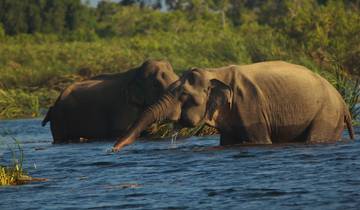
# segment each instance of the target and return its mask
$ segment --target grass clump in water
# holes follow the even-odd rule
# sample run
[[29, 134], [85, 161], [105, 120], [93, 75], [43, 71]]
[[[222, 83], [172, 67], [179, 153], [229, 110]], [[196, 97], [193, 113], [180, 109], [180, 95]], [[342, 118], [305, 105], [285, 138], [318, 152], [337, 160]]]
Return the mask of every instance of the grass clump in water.
[[[174, 126], [172, 123], [157, 123], [152, 125], [151, 125], [146, 131], [143, 136], [149, 137], [152, 138], [171, 138], [173, 135], [175, 131]], [[218, 132], [216, 128], [210, 127], [204, 124], [203, 124], [193, 128], [181, 128], [176, 132], [178, 132], [177, 136], [181, 138], [181, 137], [198, 136], [205, 136], [218, 134]]]
[[29, 179], [30, 178], [23, 169], [23, 150], [20, 145], [16, 140], [15, 142], [17, 146], [18, 154], [17, 153], [14, 148], [9, 148], [11, 152], [12, 156], [12, 163], [8, 166], [0, 165], [0, 185], [15, 185], [21, 183], [19, 182], [23, 182], [19, 180]]
[[23, 170], [21, 164], [17, 163], [16, 164], [9, 166], [0, 166], [0, 185], [16, 185], [23, 184], [32, 180], [32, 178], [27, 175]]
[[15, 185], [19, 185], [28, 183], [34, 181], [44, 181], [47, 179], [34, 178], [30, 177], [23, 168], [24, 155], [23, 150], [20, 144], [17, 140], [14, 139], [16, 147], [17, 148], [13, 148], [9, 147], [9, 148], [11, 152], [12, 160], [10, 164], [6, 165], [0, 165], [0, 186]]

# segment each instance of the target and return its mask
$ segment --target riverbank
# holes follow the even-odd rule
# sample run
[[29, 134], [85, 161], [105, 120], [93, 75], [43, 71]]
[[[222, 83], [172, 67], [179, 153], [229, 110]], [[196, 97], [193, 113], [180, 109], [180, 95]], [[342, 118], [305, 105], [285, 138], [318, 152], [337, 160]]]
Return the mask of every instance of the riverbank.
[[[269, 1], [265, 4], [234, 3], [229, 1], [223, 8], [218, 5], [203, 1], [203, 6], [193, 4], [192, 0], [187, 3], [189, 7], [179, 4], [169, 5], [169, 10], [165, 13], [154, 7], [140, 6], [135, 4], [125, 5], [104, 1], [95, 9], [76, 0], [70, 1], [63, 5], [49, 4], [59, 17], [39, 15], [49, 12], [46, 7], [31, 2], [21, 3], [24, 7], [16, 7], [16, 0], [9, 2], [9, 9], [1, 13], [8, 22], [0, 23], [0, 119], [28, 118], [41, 116], [66, 86], [76, 81], [80, 81], [101, 73], [122, 72], [140, 64], [147, 59], [166, 59], [171, 63], [178, 74], [191, 67], [218, 67], [234, 64], [240, 65], [272, 60], [281, 60], [305, 66], [311, 70], [324, 76], [339, 90], [350, 105], [354, 104], [354, 93], [358, 93], [351, 75], [359, 75], [360, 47], [360, 37], [355, 35], [360, 33], [360, 14], [355, 3], [345, 3], [341, 1], [321, 1], [287, 2]], [[89, 18], [82, 19], [78, 16], [69, 19], [62, 15], [69, 8], [74, 8], [75, 13]], [[26, 11], [26, 7], [39, 9], [33, 12], [38, 18], [32, 19]], [[15, 16], [24, 13], [18, 20], [6, 18]], [[78, 6], [66, 8], [66, 4]]]
[[[223, 39], [202, 43], [202, 37], [190, 38], [191, 34], [176, 36], [172, 34], [165, 34], [157, 36], [137, 37], [122, 39], [102, 40], [94, 42], [66, 42], [43, 40], [37, 40], [33, 37], [24, 38], [18, 42], [11, 38], [0, 47], [0, 104], [0, 119], [5, 119], [37, 117], [41, 116], [48, 107], [52, 105], [60, 93], [65, 87], [74, 82], [84, 80], [92, 76], [103, 73], [122, 72], [139, 65], [147, 58], [168, 59], [178, 74], [193, 66], [206, 67], [216, 67], [234, 64], [246, 64], [251, 63], [255, 60], [251, 58], [249, 49], [244, 48], [246, 40], [240, 37], [236, 38], [232, 33], [225, 33]], [[342, 69], [337, 69], [329, 63], [320, 65], [313, 59], [303, 54], [289, 54], [276, 47], [270, 55], [265, 57], [264, 60], [282, 60], [303, 65], [329, 79], [331, 83], [342, 90], [343, 94], [352, 94], [353, 90], [342, 80], [351, 80], [351, 76], [347, 76], [346, 72]], [[178, 39], [178, 43], [172, 43], [173, 39]], [[337, 76], [341, 73], [341, 79]], [[259, 45], [262, 49], [267, 48]]]

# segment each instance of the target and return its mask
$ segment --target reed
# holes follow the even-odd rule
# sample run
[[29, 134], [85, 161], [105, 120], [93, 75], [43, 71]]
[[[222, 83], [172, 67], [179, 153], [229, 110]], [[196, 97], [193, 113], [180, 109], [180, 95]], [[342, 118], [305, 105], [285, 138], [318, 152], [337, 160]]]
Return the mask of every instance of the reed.
[[15, 148], [9, 147], [8, 147], [11, 153], [12, 159], [10, 164], [6, 166], [2, 165], [0, 165], [0, 185], [14, 185], [23, 184], [32, 179], [31, 177], [27, 175], [23, 168], [24, 155], [23, 150], [20, 144], [17, 140], [14, 139], [15, 144]]

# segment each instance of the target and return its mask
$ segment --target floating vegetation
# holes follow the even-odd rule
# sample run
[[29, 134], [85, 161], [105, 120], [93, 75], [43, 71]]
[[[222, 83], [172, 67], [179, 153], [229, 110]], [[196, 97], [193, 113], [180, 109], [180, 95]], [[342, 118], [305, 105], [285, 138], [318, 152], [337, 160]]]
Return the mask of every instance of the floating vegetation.
[[[174, 127], [172, 123], [158, 123], [151, 125], [147, 130], [142, 136], [150, 138], [172, 138], [173, 140], [174, 132]], [[182, 128], [176, 131], [176, 137], [202, 136], [213, 135], [218, 134], [218, 133], [217, 129], [208, 126], [204, 124], [203, 124], [193, 128]]]
[[9, 149], [11, 153], [12, 158], [11, 163], [6, 166], [7, 165], [0, 165], [0, 186], [9, 185], [19, 185], [24, 184], [35, 181], [45, 181], [48, 179], [38, 178], [33, 178], [29, 176], [23, 168], [24, 155], [23, 150], [20, 144], [17, 140], [14, 139], [15, 144], [17, 148], [13, 148], [9, 147]]
[[24, 173], [21, 167], [17, 164], [15, 165], [9, 167], [1, 166], [0, 167], [0, 185], [15, 185], [22, 184], [24, 183], [32, 180], [33, 179], [25, 174]]

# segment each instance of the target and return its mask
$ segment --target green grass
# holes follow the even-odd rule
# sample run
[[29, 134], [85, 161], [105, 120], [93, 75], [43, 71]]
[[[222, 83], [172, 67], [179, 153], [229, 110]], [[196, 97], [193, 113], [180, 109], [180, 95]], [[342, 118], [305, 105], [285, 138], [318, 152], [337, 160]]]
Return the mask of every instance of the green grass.
[[[218, 67], [233, 64], [245, 64], [265, 60], [283, 60], [303, 65], [316, 72], [330, 74], [334, 78], [332, 82], [339, 90], [343, 84], [341, 78], [337, 78], [335, 73], [326, 70], [329, 63], [325, 66], [304, 52], [292, 50], [282, 41], [283, 37], [267, 27], [251, 26], [244, 27], [243, 33], [250, 31], [258, 35], [254, 36], [245, 35], [241, 36], [235, 31], [225, 31], [218, 34], [210, 31], [217, 39], [207, 39], [199, 32], [188, 32], [178, 35], [171, 33], [160, 32], [155, 35], [139, 36], [101, 40], [94, 42], [71, 42], [65, 43], [58, 41], [47, 43], [36, 43], [31, 36], [27, 40], [16, 43], [7, 40], [0, 48], [0, 96], [0, 119], [31, 117], [39, 117], [40, 109], [49, 107], [56, 99], [61, 90], [71, 83], [85, 79], [93, 75], [108, 72], [119, 72], [124, 71], [140, 64], [145, 60], [149, 58], [167, 59], [171, 62], [176, 72], [180, 74], [185, 70], [193, 66], [204, 67]], [[349, 87], [345, 89], [350, 91]]]
[[[6, 35], [0, 31], [0, 119], [31, 117], [39, 117], [42, 109], [46, 109], [55, 101], [61, 90], [73, 82], [82, 80], [97, 74], [104, 73], [121, 72], [141, 64], [145, 59], [166, 59], [171, 63], [178, 74], [191, 67], [218, 67], [234, 64], [238, 65], [271, 60], [282, 60], [305, 66], [317, 73], [325, 75], [344, 97], [350, 108], [354, 117], [357, 116], [355, 104], [359, 90], [352, 78], [347, 75], [345, 79], [335, 71], [331, 70], [340, 66], [341, 75], [346, 72], [359, 75], [360, 47], [360, 17], [358, 9], [340, 1], [329, 1], [325, 4], [318, 4], [314, 1], [286, 1], [281, 4], [284, 8], [274, 13], [271, 0], [255, 10], [251, 9], [241, 10], [241, 15], [234, 17], [227, 17], [227, 27], [222, 27], [220, 13], [209, 10], [197, 13], [179, 10], [166, 12], [136, 7], [119, 7], [89, 30], [94, 38], [84, 38], [75, 36], [70, 38], [65, 34], [19, 34], [15, 36]], [[235, 19], [238, 24], [231, 24]], [[333, 60], [337, 61], [335, 66]]]
[[360, 81], [358, 78], [356, 79], [353, 78], [348, 74], [344, 71], [340, 65], [334, 65], [332, 70], [332, 74], [328, 75], [329, 80], [339, 92], [342, 96], [347, 104], [352, 117], [355, 124], [359, 124], [358, 117], [359, 119], [360, 113], [360, 106], [356, 106], [359, 102], [360, 96]]
[[39, 97], [31, 93], [30, 94], [25, 92], [21, 90], [16, 89], [4, 90], [0, 89], [0, 119], [2, 118], [6, 118], [31, 117], [35, 117], [39, 116], [40, 105], [39, 104]]

